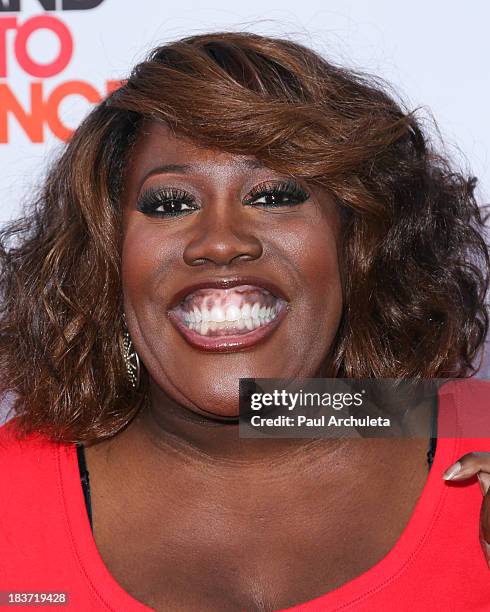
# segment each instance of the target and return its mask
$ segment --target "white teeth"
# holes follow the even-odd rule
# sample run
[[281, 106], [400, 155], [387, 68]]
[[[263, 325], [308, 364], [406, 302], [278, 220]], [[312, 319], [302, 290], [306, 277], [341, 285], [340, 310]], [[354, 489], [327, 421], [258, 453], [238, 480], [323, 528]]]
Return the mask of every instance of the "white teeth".
[[247, 319], [250, 318], [251, 314], [251, 308], [250, 304], [247, 303], [242, 306], [241, 311], [243, 319]]
[[[194, 330], [201, 335], [208, 335], [208, 332], [230, 328], [234, 328], [240, 330], [246, 329], [251, 331], [269, 323], [275, 318], [275, 313], [264, 317], [259, 310], [259, 316], [245, 318], [241, 317], [237, 319], [227, 319], [223, 321], [206, 320], [197, 321], [191, 319], [196, 319], [199, 317], [194, 313], [185, 313], [184, 321], [190, 330]], [[227, 317], [236, 316], [236, 312], [232, 311], [229, 315], [227, 310]]]
[[226, 321], [237, 321], [241, 318], [241, 313], [240, 308], [234, 305], [229, 305], [226, 311]]
[[248, 303], [243, 304], [241, 308], [234, 304], [231, 304], [225, 308], [216, 305], [210, 310], [203, 305], [202, 309], [196, 306], [192, 307], [191, 311], [183, 311], [182, 318], [184, 322], [189, 329], [194, 330], [201, 335], [208, 335], [208, 332], [212, 331], [229, 329], [231, 334], [233, 329], [242, 331], [245, 329], [251, 331], [261, 326], [268, 324], [277, 316], [280, 309], [279, 305], [267, 306], [261, 305], [258, 301], [252, 305]]
[[225, 311], [224, 313], [223, 309], [218, 306], [213, 306], [213, 307], [210, 314], [210, 320], [214, 322], [222, 322], [226, 320]]

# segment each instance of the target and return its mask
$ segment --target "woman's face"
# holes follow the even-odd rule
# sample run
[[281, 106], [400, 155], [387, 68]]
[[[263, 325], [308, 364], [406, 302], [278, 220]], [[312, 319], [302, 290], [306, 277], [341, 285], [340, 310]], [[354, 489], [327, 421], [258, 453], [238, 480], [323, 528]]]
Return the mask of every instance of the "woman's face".
[[239, 378], [279, 378], [312, 377], [328, 372], [327, 355], [336, 335], [343, 307], [338, 257], [339, 217], [335, 202], [323, 189], [313, 188], [264, 166], [254, 158], [207, 149], [174, 134], [163, 124], [153, 122], [142, 132], [132, 154], [125, 183], [124, 196], [122, 274], [125, 313], [134, 346], [155, 384], [176, 402], [199, 414], [220, 417], [237, 416]]

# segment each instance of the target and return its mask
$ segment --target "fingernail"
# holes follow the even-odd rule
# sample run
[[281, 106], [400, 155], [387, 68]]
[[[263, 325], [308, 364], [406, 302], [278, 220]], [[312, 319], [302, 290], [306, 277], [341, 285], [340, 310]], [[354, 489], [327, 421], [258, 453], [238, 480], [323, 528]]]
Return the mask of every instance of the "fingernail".
[[462, 467], [462, 465], [460, 461], [458, 461], [452, 465], [444, 472], [443, 477], [444, 480], [451, 480], [457, 473], [461, 471]]

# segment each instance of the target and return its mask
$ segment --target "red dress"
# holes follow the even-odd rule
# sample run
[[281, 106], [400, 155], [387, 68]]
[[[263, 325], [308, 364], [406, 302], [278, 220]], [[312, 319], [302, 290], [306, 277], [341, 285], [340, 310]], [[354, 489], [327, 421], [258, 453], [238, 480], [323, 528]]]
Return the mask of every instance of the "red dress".
[[[338, 588], [310, 601], [288, 609], [303, 612], [353, 610], [367, 612], [394, 610], [398, 612], [470, 611], [490, 611], [490, 572], [479, 544], [479, 515], [482, 497], [476, 476], [464, 483], [449, 483], [441, 479], [442, 472], [463, 454], [472, 451], [490, 451], [490, 383], [473, 380], [446, 384], [440, 394], [437, 451], [427, 481], [411, 517], [400, 538], [385, 557], [366, 572]], [[103, 611], [148, 611], [152, 609], [132, 598], [112, 577], [97, 550], [88, 519], [80, 479], [75, 445], [58, 445], [36, 435], [21, 443], [15, 440], [11, 434], [13, 427], [11, 422], [0, 428], [0, 592], [69, 592], [68, 606], [44, 606], [44, 610]], [[15, 605], [16, 610], [32, 610], [36, 608]]]

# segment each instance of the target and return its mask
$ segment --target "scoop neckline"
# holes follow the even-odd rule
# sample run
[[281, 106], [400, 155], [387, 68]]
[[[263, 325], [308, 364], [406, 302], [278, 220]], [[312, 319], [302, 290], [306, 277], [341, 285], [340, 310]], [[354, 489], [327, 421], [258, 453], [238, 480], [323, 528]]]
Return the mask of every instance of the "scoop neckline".
[[[442, 478], [442, 473], [457, 458], [460, 445], [458, 409], [458, 384], [453, 391], [444, 393], [444, 404], [439, 390], [438, 431], [442, 430], [442, 421], [447, 431], [454, 431], [456, 436], [438, 438], [434, 459], [425, 484], [408, 521], [399, 538], [385, 556], [363, 573], [334, 589], [307, 601], [298, 603], [275, 612], [294, 612], [313, 610], [315, 605], [332, 606], [334, 610], [343, 610], [361, 602], [392, 583], [410, 567], [425, 544], [442, 508], [449, 489]], [[80, 480], [76, 444], [67, 446], [57, 445], [56, 458], [59, 488], [66, 526], [73, 554], [80, 570], [94, 596], [108, 610], [115, 612], [126, 610], [146, 612], [157, 611], [131, 596], [117, 581], [110, 572], [97, 547], [90, 525]], [[64, 494], [69, 489], [70, 495]]]

